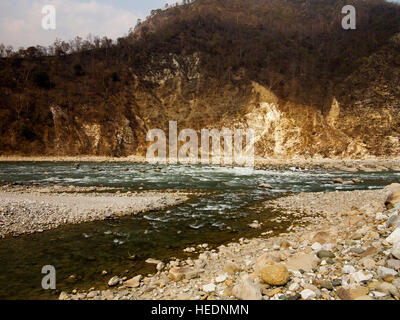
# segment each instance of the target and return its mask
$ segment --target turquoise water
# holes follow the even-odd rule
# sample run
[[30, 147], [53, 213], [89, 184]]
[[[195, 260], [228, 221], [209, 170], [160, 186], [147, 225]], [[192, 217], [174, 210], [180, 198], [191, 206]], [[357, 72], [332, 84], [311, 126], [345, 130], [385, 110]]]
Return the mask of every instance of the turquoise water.
[[[292, 219], [282, 224], [277, 225], [269, 220], [285, 213], [268, 210], [261, 205], [264, 201], [292, 193], [303, 192], [366, 189], [378, 189], [388, 184], [399, 180], [400, 172], [368, 173], [345, 173], [322, 171], [303, 171], [299, 170], [275, 171], [253, 170], [249, 168], [232, 168], [201, 166], [154, 166], [147, 164], [115, 163], [81, 163], [80, 169], [76, 170], [72, 163], [44, 163], [0, 163], [0, 181], [22, 184], [94, 186], [121, 187], [123, 191], [170, 190], [193, 191], [196, 196], [186, 203], [164, 210], [146, 213], [142, 215], [126, 217], [118, 220], [88, 223], [63, 227], [38, 234], [0, 240], [0, 299], [48, 299], [57, 298], [59, 292], [75, 289], [103, 288], [109, 278], [115, 275], [132, 276], [156, 272], [154, 267], [143, 262], [150, 257], [168, 262], [171, 257], [183, 258], [189, 256], [181, 251], [186, 247], [206, 243], [213, 247], [244, 237], [255, 237], [266, 231], [283, 232], [296, 221]], [[57, 291], [46, 291], [41, 288], [41, 268], [45, 265], [55, 265], [57, 272]], [[332, 184], [332, 179], [337, 177], [349, 180], [356, 178], [363, 180], [362, 184], [345, 186]], [[262, 230], [256, 231], [247, 227], [254, 219], [264, 223]], [[270, 190], [259, 188], [260, 183], [270, 183], [274, 188]], [[72, 274], [77, 280], [71, 283], [68, 279]], [[109, 271], [107, 276], [100, 275], [103, 270]], [[128, 258], [132, 255], [136, 255], [135, 261]]]

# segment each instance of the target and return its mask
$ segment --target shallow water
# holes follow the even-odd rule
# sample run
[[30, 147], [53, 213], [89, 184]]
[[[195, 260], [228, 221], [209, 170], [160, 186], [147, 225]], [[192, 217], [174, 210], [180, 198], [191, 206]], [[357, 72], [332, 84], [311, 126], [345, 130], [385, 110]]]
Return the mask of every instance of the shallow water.
[[[82, 163], [79, 170], [75, 170], [72, 163], [0, 163], [0, 181], [27, 183], [35, 182], [41, 185], [62, 185], [122, 187], [126, 191], [155, 190], [184, 190], [195, 191], [198, 195], [186, 203], [168, 209], [110, 221], [95, 222], [63, 227], [42, 233], [0, 240], [0, 299], [55, 299], [60, 291], [70, 291], [75, 288], [87, 290], [91, 287], [103, 288], [109, 278], [115, 275], [124, 275], [128, 277], [155, 272], [155, 267], [143, 263], [149, 257], [167, 262], [174, 256], [179, 258], [188, 257], [181, 251], [186, 247], [204, 243], [216, 246], [243, 237], [254, 237], [263, 232], [272, 230], [274, 234], [285, 231], [290, 225], [297, 222], [292, 218], [278, 225], [270, 220], [280, 213], [262, 208], [262, 203], [266, 200], [294, 192], [308, 192], [336, 190], [377, 189], [399, 180], [400, 173], [394, 172], [372, 173], [342, 173], [323, 171], [303, 171], [299, 170], [277, 171], [253, 170], [249, 168], [232, 168], [201, 166], [159, 166], [160, 172], [148, 164], [114, 163]], [[57, 291], [46, 291], [41, 289], [41, 270], [44, 265], [55, 265], [57, 272]], [[331, 183], [334, 177], [340, 177], [347, 181], [356, 178], [363, 180], [363, 184], [344, 186]], [[257, 231], [250, 229], [247, 225], [256, 219], [264, 223], [263, 228]], [[260, 183], [270, 183], [275, 189], [269, 190], [259, 188]], [[78, 280], [72, 284], [68, 281], [69, 275], [75, 275]], [[103, 270], [109, 271], [107, 276], [100, 275]], [[132, 255], [136, 255], [135, 261], [128, 258]]]

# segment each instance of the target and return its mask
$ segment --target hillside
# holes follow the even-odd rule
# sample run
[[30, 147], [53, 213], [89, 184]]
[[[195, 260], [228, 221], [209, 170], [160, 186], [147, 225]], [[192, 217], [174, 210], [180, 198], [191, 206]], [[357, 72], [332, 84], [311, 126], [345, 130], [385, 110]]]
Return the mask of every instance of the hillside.
[[[169, 120], [177, 120], [179, 128], [232, 127], [251, 127], [257, 131], [256, 154], [265, 157], [339, 157], [396, 156], [400, 155], [400, 6], [379, 0], [350, 1], [334, 0], [198, 0], [191, 3], [155, 12], [125, 37], [113, 43], [107, 39], [67, 43], [58, 41], [49, 52], [35, 46], [0, 59], [0, 153], [4, 155], [99, 155], [120, 156], [145, 153], [146, 147], [146, 131], [155, 128], [167, 129]], [[341, 7], [352, 3], [357, 9], [357, 30], [343, 30], [341, 26]]]

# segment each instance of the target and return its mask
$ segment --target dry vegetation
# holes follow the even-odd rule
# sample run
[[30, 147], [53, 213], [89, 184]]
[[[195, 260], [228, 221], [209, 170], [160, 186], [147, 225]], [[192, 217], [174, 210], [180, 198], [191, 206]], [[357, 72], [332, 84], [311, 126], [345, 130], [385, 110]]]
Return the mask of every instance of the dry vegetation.
[[[369, 56], [384, 46], [393, 35], [399, 32], [400, 6], [380, 0], [357, 1], [327, 0], [199, 0], [163, 10], [155, 10], [147, 20], [137, 26], [126, 36], [115, 41], [105, 38], [89, 37], [87, 41], [77, 38], [69, 42], [58, 40], [51, 48], [32, 47], [14, 52], [9, 48], [1, 47], [0, 78], [0, 153], [7, 154], [23, 153], [30, 154], [52, 153], [58, 141], [67, 144], [67, 136], [79, 141], [79, 146], [67, 152], [78, 154], [92, 153], [117, 156], [134, 152], [142, 143], [139, 132], [147, 129], [140, 105], [144, 103], [157, 111], [146, 111], [162, 117], [163, 101], [152, 92], [160, 84], [151, 80], [155, 73], [175, 68], [173, 57], [185, 57], [195, 54], [200, 57], [199, 71], [201, 78], [195, 84], [188, 80], [181, 99], [186, 105], [203, 94], [223, 90], [237, 90], [242, 92], [231, 96], [234, 104], [241, 104], [249, 94], [247, 85], [255, 81], [269, 88], [282, 100], [315, 107], [324, 112], [331, 105], [332, 97], [340, 97], [346, 104], [353, 99], [343, 81], [368, 60]], [[94, 151], [86, 147], [85, 138], [77, 132], [81, 124], [77, 123], [76, 118], [84, 118], [101, 126], [101, 136], [108, 136], [108, 141]], [[341, 28], [342, 6], [353, 3], [357, 9], [357, 31], [345, 31]], [[111, 128], [117, 123], [127, 122], [133, 133], [129, 143], [120, 140]], [[180, 64], [184, 77], [191, 72], [190, 65]], [[61, 135], [55, 127], [57, 121], [63, 123], [63, 131]], [[193, 127], [206, 123], [207, 119], [199, 117]], [[58, 110], [58, 119], [55, 119], [54, 107]], [[177, 89], [173, 86], [168, 89], [172, 92]]]

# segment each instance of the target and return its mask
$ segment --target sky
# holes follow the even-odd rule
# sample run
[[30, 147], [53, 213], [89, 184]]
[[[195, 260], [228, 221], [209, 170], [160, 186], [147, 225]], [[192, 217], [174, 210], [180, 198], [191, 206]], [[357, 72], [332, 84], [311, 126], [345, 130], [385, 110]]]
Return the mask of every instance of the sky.
[[[160, 8], [164, 8], [166, 3], [172, 4], [178, 1], [164, 0], [0, 0], [0, 43], [7, 45], [11, 45], [15, 48], [26, 47], [33, 45], [39, 45], [48, 46], [57, 38], [64, 40], [69, 40], [79, 36], [86, 38], [89, 33], [100, 36], [107, 36], [113, 39], [127, 34], [130, 28], [135, 26], [138, 19], [143, 19], [150, 14], [151, 10]], [[44, 16], [41, 9], [46, 5], [53, 5], [56, 9], [56, 30], [44, 30], [42, 27], [42, 20]]]
[[[150, 14], [151, 9], [164, 8], [166, 3], [172, 4], [177, 2], [177, 0], [59, 0], [0, 0], [0, 43], [7, 45], [11, 45], [15, 48], [26, 47], [33, 45], [39, 45], [48, 46], [57, 38], [64, 40], [69, 40], [79, 36], [85, 38], [90, 32], [92, 35], [105, 36], [115, 39], [126, 34], [130, 28], [135, 26], [138, 19], [143, 19]], [[41, 11], [45, 5], [53, 5], [56, 9], [56, 30], [44, 30], [42, 27], [42, 20], [44, 16]], [[400, 2], [400, 0], [391, 0], [395, 2]]]

